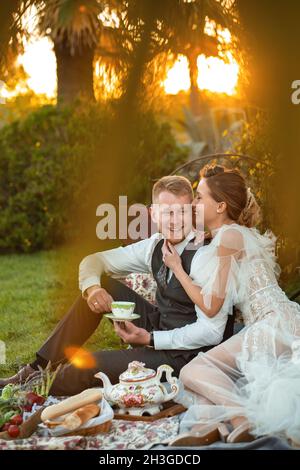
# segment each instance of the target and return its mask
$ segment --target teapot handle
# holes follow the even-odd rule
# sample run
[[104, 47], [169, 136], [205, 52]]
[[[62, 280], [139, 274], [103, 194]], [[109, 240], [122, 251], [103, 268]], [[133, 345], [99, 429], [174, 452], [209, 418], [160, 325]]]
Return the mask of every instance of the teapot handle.
[[159, 383], [163, 372], [167, 372], [166, 373], [167, 382], [171, 385], [171, 391], [172, 392], [168, 393], [165, 387], [161, 384], [159, 385], [164, 389], [164, 393], [165, 401], [167, 401], [172, 400], [177, 394], [179, 390], [178, 380], [176, 377], [172, 377], [172, 375], [173, 369], [168, 365], [165, 364], [158, 367], [157, 372], [157, 379]]

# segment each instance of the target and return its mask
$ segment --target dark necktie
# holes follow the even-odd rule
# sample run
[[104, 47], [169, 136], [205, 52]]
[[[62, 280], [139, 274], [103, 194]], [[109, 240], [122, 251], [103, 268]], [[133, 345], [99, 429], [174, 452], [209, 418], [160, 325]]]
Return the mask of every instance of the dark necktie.
[[162, 264], [158, 272], [157, 273], [157, 278], [159, 282], [160, 285], [165, 289], [167, 286], [167, 278], [169, 270], [169, 269], [162, 261]]

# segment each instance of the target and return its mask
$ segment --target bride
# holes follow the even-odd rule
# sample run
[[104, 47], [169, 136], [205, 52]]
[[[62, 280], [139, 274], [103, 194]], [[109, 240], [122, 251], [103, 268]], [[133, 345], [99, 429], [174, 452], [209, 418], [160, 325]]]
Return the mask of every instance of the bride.
[[221, 438], [230, 442], [248, 441], [258, 436], [270, 434], [289, 439], [294, 443], [300, 443], [300, 306], [288, 299], [277, 283], [280, 271], [274, 254], [275, 240], [271, 233], [261, 234], [254, 227], [258, 220], [259, 208], [242, 175], [236, 170], [230, 170], [220, 166], [206, 166], [202, 171], [194, 206], [196, 212], [204, 209], [204, 221], [213, 238], [204, 256], [203, 264], [205, 268], [197, 277], [197, 286], [182, 269], [180, 258], [174, 250], [166, 251], [164, 255], [165, 264], [172, 270], [188, 294], [207, 317], [212, 317], [225, 307], [230, 311], [234, 305], [241, 311], [245, 327], [236, 335], [205, 353], [201, 353], [181, 370], [180, 379], [182, 388], [176, 401], [189, 408], [182, 422], [182, 427], [188, 429], [192, 428], [190, 432], [179, 436], [171, 445], [198, 445], [210, 443]]

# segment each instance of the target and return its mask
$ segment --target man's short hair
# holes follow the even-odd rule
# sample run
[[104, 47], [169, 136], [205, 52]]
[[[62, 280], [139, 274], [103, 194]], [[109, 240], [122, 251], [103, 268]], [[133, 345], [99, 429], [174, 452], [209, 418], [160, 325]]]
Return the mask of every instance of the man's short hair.
[[155, 201], [158, 197], [161, 192], [167, 191], [175, 195], [181, 196], [186, 195], [190, 196], [191, 199], [193, 199], [193, 191], [192, 186], [189, 180], [183, 176], [175, 175], [170, 176], [165, 176], [161, 178], [154, 184], [152, 192], [152, 200]]

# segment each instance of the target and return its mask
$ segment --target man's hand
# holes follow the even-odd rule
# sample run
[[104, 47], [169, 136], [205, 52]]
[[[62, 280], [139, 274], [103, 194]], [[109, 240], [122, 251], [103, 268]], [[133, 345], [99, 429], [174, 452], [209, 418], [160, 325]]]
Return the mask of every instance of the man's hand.
[[101, 286], [93, 286], [89, 288], [88, 288], [86, 292], [88, 297], [87, 296], [87, 301], [88, 305], [93, 312], [98, 313], [111, 312], [111, 303], [113, 302], [113, 298], [111, 296], [105, 289], [100, 287]]
[[139, 345], [150, 345], [150, 333], [146, 330], [142, 328], [137, 327], [131, 322], [126, 321], [124, 322], [120, 322], [114, 321], [114, 327], [117, 334], [125, 343]]

